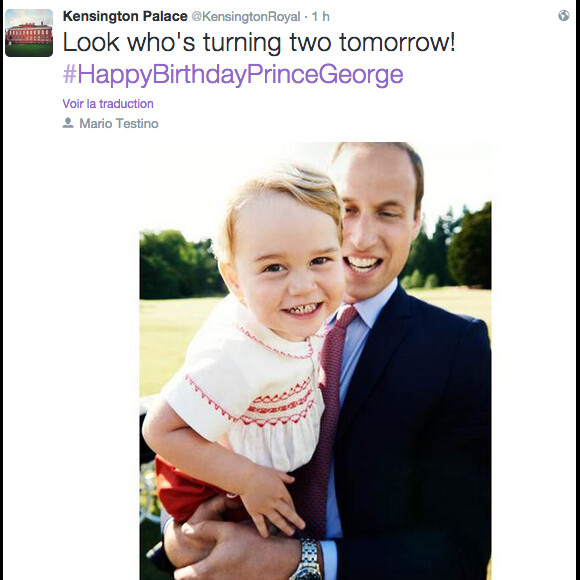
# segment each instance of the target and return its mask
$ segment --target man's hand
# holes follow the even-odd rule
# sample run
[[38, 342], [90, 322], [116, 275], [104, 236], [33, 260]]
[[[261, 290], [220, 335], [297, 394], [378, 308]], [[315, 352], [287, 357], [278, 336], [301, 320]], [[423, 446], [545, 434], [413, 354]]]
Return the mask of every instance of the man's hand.
[[178, 569], [200, 561], [208, 556], [214, 545], [213, 541], [205, 541], [199, 536], [195, 537], [190, 533], [183, 532], [191, 531], [192, 527], [204, 521], [223, 521], [224, 512], [229, 509], [237, 509], [241, 507], [239, 503], [222, 496], [215, 496], [200, 506], [187, 522], [183, 524], [173, 521], [167, 524], [164, 533], [164, 547], [168, 558]]
[[300, 541], [279, 536], [272, 536], [266, 539], [262, 538], [253, 526], [248, 526], [227, 522], [205, 521], [190, 526], [185, 525], [181, 535], [188, 537], [188, 541], [195, 542], [197, 546], [209, 547], [209, 555], [197, 562], [178, 569], [174, 574], [175, 580], [232, 580], [258, 578], [262, 580], [287, 580], [297, 567], [301, 557]]

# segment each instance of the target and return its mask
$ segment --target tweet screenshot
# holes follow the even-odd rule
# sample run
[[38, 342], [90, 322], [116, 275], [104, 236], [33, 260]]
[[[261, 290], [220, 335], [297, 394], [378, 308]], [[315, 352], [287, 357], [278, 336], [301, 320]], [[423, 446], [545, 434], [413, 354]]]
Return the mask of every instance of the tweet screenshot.
[[464, 2], [457, 0], [294, 2], [205, 0], [147, 3], [132, 0], [38, 4], [17, 0], [4, 4], [4, 514], [7, 578], [174, 580], [503, 580], [575, 577], [576, 3], [569, 0]]

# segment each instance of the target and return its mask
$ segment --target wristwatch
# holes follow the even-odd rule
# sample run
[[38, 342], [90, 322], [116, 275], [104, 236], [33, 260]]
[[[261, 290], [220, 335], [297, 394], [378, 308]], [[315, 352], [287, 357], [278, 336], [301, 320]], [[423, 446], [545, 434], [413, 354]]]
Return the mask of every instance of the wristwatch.
[[317, 541], [310, 539], [301, 539], [301, 560], [296, 570], [288, 580], [322, 580], [322, 577], [318, 563], [318, 552]]

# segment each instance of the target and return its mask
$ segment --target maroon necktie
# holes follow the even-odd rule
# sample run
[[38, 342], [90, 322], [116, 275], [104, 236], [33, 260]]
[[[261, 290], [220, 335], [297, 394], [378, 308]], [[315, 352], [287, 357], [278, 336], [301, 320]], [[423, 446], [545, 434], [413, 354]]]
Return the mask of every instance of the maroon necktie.
[[296, 478], [291, 490], [297, 512], [307, 523], [306, 533], [317, 539], [324, 539], [326, 531], [326, 509], [329, 475], [334, 442], [340, 409], [339, 396], [339, 387], [342, 356], [347, 327], [358, 314], [353, 305], [343, 305], [339, 311], [334, 325], [327, 335], [320, 356], [320, 387], [322, 391], [325, 407], [321, 422], [319, 440], [314, 454], [310, 462], [293, 473]]

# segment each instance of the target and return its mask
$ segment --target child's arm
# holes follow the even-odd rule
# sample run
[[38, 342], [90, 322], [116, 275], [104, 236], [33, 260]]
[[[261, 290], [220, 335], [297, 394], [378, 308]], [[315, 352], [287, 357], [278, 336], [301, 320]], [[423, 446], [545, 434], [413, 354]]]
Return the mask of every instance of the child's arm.
[[303, 530], [305, 524], [296, 512], [290, 495], [284, 484], [293, 482], [294, 478], [283, 472], [258, 465], [246, 458], [217, 444], [206, 440], [182, 420], [165, 399], [161, 398], [148, 413], [143, 426], [143, 435], [148, 445], [157, 453], [176, 467], [189, 475], [240, 496], [261, 535], [267, 537], [268, 533], [264, 516], [277, 527], [288, 535], [292, 535], [294, 531], [288, 521]]

